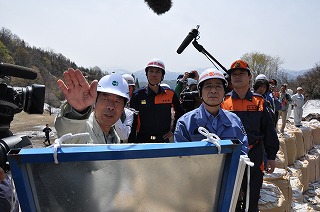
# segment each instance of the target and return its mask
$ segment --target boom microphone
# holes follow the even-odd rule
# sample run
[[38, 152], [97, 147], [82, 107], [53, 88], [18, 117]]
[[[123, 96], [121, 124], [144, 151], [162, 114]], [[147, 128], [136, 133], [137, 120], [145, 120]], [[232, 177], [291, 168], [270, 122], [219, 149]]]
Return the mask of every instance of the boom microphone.
[[177, 53], [180, 54], [184, 51], [184, 50], [191, 42], [191, 41], [197, 37], [199, 33], [198, 30], [199, 26], [198, 24], [197, 29], [192, 29], [184, 40], [181, 44], [177, 50]]
[[33, 80], [37, 78], [37, 74], [35, 71], [35, 70], [21, 66], [11, 64], [0, 62], [0, 77], [6, 76], [10, 76], [17, 77], [25, 79], [29, 79]]

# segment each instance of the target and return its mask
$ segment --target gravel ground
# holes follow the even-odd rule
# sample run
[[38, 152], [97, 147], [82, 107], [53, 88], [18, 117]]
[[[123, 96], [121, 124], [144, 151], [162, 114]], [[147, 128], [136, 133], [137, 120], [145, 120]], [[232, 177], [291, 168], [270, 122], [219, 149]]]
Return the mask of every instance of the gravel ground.
[[53, 143], [56, 138], [56, 131], [54, 127], [54, 121], [56, 116], [55, 114], [49, 115], [50, 114], [46, 112], [43, 114], [28, 114], [24, 112], [22, 112], [14, 115], [14, 120], [11, 122], [10, 129], [15, 135], [27, 135], [30, 139], [32, 143], [34, 148], [44, 147], [48, 145], [48, 143], [44, 144], [43, 142], [45, 139], [45, 135], [43, 131], [42, 131], [47, 123], [52, 130], [50, 134], [51, 145]]

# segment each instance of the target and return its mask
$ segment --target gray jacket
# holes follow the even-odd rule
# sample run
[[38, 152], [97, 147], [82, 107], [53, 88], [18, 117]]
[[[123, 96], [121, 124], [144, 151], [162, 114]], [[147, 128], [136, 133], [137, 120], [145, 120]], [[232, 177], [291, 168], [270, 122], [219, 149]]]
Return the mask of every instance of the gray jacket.
[[55, 121], [55, 127], [57, 132], [58, 138], [65, 134], [70, 133], [75, 134], [88, 132], [91, 139], [79, 138], [74, 138], [66, 141], [65, 143], [82, 144], [101, 144], [120, 143], [120, 139], [115, 130], [113, 126], [110, 131], [108, 136], [105, 136], [103, 132], [98, 124], [94, 115], [94, 113], [91, 108], [84, 114], [80, 114], [73, 109], [68, 103], [64, 103], [61, 108], [61, 112], [57, 117]]
[[[292, 102], [291, 96], [288, 93], [284, 92], [286, 93], [281, 93], [280, 91], [280, 98], [279, 98], [282, 105], [281, 111], [287, 111], [289, 107], [289, 104], [293, 103]], [[288, 101], [285, 101], [286, 100]]]

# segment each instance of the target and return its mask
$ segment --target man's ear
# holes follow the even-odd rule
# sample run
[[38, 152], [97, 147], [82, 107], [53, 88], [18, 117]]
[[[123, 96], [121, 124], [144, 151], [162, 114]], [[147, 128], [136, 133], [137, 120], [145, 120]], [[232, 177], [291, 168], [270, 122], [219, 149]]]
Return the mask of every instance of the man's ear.
[[95, 102], [92, 106], [92, 109], [95, 109], [96, 104], [98, 100], [100, 92], [97, 92], [97, 97]]
[[124, 103], [124, 107], [125, 107], [127, 103], [127, 99], [123, 97]]

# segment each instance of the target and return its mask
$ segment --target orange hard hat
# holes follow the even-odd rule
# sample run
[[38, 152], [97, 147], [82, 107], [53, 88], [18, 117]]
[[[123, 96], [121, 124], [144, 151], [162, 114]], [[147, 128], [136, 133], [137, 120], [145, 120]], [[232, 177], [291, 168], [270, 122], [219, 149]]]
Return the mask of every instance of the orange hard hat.
[[230, 76], [231, 74], [234, 70], [239, 69], [247, 70], [249, 73], [250, 75], [251, 73], [251, 71], [249, 67], [248, 63], [244, 62], [246, 61], [241, 60], [238, 60], [234, 61], [231, 65], [230, 69], [227, 71]]

